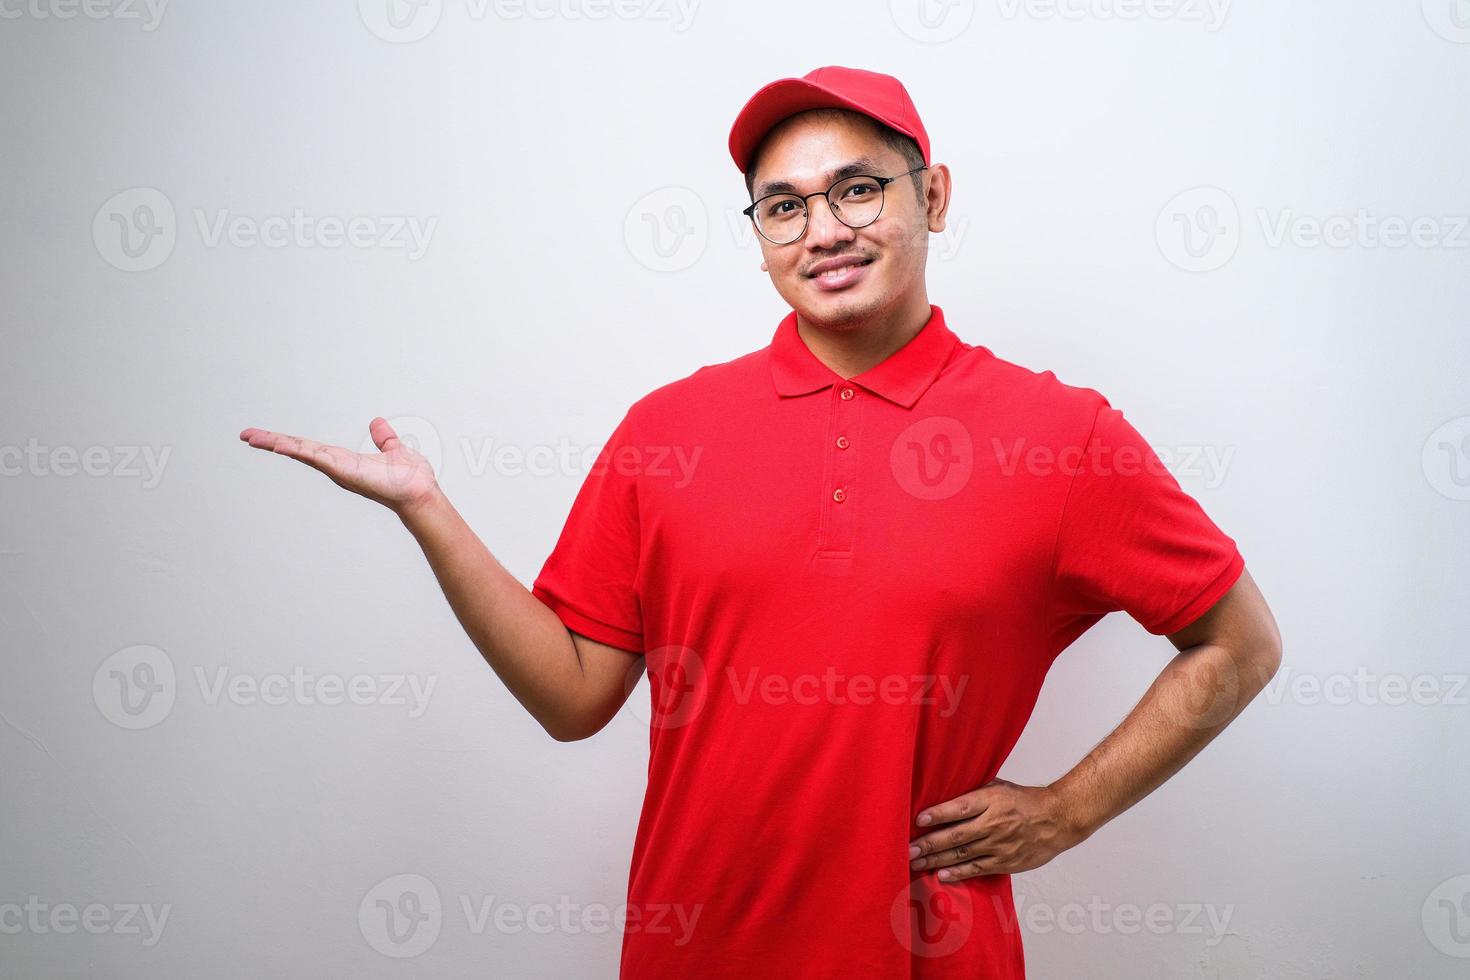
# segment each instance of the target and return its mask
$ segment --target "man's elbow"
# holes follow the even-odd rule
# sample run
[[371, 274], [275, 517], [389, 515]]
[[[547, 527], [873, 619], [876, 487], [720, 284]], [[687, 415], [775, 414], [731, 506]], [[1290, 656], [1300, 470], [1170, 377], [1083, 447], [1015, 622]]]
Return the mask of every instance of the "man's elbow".
[[548, 734], [557, 742], [574, 742], [587, 739], [601, 731], [611, 719], [603, 713], [586, 710], [559, 713], [555, 716], [538, 717], [537, 720]]
[[558, 742], [574, 742], [586, 739], [597, 731], [575, 722], [564, 719], [547, 719], [537, 718], [539, 722], [548, 735]]
[[1273, 621], [1268, 621], [1266, 629], [1246, 648], [1245, 669], [1258, 680], [1260, 687], [1264, 687], [1279, 671], [1283, 657], [1283, 646], [1281, 636]]

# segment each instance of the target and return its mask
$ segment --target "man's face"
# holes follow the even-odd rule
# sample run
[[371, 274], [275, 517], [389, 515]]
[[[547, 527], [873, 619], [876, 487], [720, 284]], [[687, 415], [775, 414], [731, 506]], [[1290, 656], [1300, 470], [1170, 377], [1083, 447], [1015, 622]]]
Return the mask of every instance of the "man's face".
[[[803, 237], [789, 244], [776, 245], [757, 234], [764, 260], [762, 266], [785, 301], [807, 320], [832, 327], [866, 320], [894, 307], [913, 289], [922, 289], [929, 230], [942, 231], [942, 214], [932, 216], [913, 190], [910, 177], [902, 177], [885, 187], [882, 211], [875, 222], [855, 230], [839, 221], [822, 196], [808, 199], [808, 224]], [[756, 199], [775, 191], [804, 195], [823, 192], [854, 163], [859, 171], [889, 178], [910, 169], [903, 156], [884, 144], [873, 121], [858, 114], [843, 113], [840, 117], [793, 117], [775, 127], [756, 160], [753, 192]]]

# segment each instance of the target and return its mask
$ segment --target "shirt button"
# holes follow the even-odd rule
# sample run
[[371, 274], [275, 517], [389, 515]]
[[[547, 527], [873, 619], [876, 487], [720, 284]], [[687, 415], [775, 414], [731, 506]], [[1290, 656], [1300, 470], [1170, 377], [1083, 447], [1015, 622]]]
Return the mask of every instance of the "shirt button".
[[836, 440], [836, 444], [838, 448], [845, 449], [850, 445], [848, 438], [845, 436], [839, 436]]
[[833, 491], [833, 499], [838, 502], [842, 502], [846, 497], [846, 488], [840, 487]]
[[840, 390], [840, 397], [844, 400], [851, 400], [854, 396], [853, 388], [847, 387]]

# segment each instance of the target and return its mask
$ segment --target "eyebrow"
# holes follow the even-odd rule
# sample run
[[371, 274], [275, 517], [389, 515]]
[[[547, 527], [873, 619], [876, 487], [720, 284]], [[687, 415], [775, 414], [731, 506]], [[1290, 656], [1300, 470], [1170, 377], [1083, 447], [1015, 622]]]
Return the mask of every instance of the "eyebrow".
[[[848, 177], [861, 174], [876, 174], [879, 165], [870, 158], [862, 157], [851, 161], [827, 173], [826, 178], [829, 185]], [[756, 200], [774, 193], [796, 193], [798, 189], [792, 183], [782, 180], [763, 182], [757, 186], [755, 196]]]

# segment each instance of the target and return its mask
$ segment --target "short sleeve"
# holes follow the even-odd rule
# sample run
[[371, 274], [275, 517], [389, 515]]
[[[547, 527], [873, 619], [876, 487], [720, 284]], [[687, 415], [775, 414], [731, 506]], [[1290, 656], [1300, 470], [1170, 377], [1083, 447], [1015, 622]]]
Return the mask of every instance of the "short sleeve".
[[1209, 609], [1238, 579], [1245, 565], [1234, 540], [1225, 534], [1167, 470], [1155, 452], [1121, 413], [1101, 397], [1089, 436], [1078, 452], [1058, 456], [1071, 480], [1060, 519], [1050, 608], [1052, 622], [1061, 621], [1061, 630], [1081, 619], [1085, 628], [1109, 611], [1126, 611], [1149, 632], [1160, 636], [1183, 629]]
[[532, 587], [532, 594], [553, 610], [570, 630], [602, 643], [636, 653], [643, 653], [642, 618], [638, 590], [640, 533], [637, 468], [629, 462], [637, 448], [632, 438], [632, 414], [630, 409], [603, 446], [577, 494], [559, 539]]

